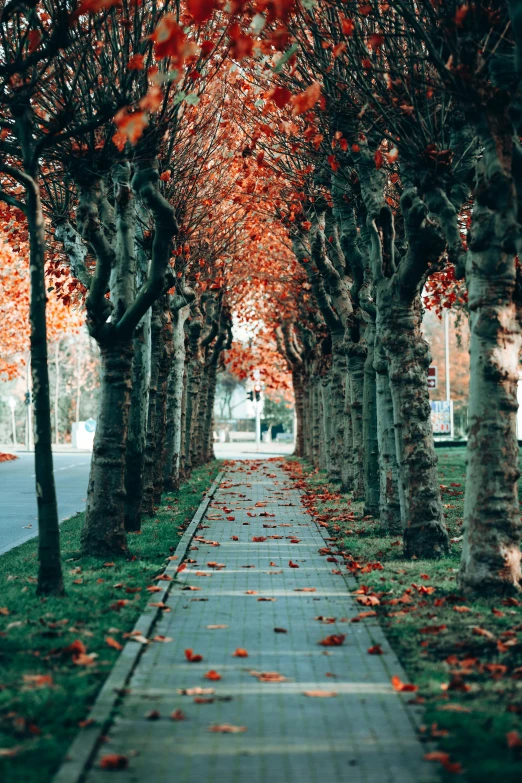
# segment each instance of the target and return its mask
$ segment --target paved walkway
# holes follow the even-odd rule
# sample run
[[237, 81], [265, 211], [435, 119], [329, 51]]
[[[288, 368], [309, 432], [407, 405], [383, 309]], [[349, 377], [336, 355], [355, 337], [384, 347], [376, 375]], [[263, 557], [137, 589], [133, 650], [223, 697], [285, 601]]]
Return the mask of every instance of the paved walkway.
[[[372, 620], [345, 622], [360, 612], [349, 591], [356, 588], [355, 580], [331, 573], [336, 567], [317, 552], [326, 545], [319, 529], [300, 505], [299, 493], [278, 462], [261, 461], [230, 466], [192, 543], [191, 562], [174, 583], [168, 598], [169, 613], [164, 613], [154, 631], [174, 641], [148, 646], [135, 672], [117, 718], [88, 778], [87, 782], [164, 783], [275, 783], [327, 781], [331, 783], [422, 783], [435, 779], [433, 766], [421, 760], [425, 750], [418, 741], [413, 722], [415, 707], [406, 705], [408, 695], [394, 693], [389, 682], [393, 674], [404, 675], [379, 626]], [[128, 756], [129, 768], [115, 773], [99, 769], [101, 756], [114, 753]], [[320, 646], [319, 641], [331, 635], [347, 635], [342, 646]], [[220, 733], [211, 728], [225, 724], [243, 729], [235, 733]], [[368, 647], [381, 643], [385, 655], [368, 655]], [[189, 663], [184, 652], [188, 648], [204, 660]], [[219, 672], [221, 680], [204, 679], [210, 669]], [[169, 716], [179, 709], [186, 719], [173, 721]], [[338, 618], [334, 624], [321, 623], [319, 616]], [[337, 694], [330, 697], [304, 694], [316, 691]], [[248, 657], [233, 656], [238, 647], [247, 651]], [[185, 689], [213, 689], [185, 694]]]

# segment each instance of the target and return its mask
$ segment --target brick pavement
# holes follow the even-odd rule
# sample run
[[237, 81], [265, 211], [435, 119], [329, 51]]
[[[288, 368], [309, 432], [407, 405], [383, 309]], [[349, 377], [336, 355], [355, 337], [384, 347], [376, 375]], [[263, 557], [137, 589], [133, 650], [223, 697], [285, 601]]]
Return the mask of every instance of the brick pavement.
[[[147, 645], [111, 730], [86, 780], [91, 783], [119, 780], [128, 783], [195, 783], [201, 781], [240, 783], [316, 783], [427, 783], [438, 779], [432, 766], [422, 760], [425, 750], [416, 736], [417, 708], [407, 705], [408, 698], [391, 690], [391, 675], [406, 677], [375, 620], [345, 622], [360, 611], [349, 591], [356, 588], [355, 579], [332, 574], [332, 566], [317, 551], [326, 545], [319, 529], [300, 505], [299, 493], [276, 460], [230, 465], [188, 552], [192, 562], [179, 574], [166, 600], [171, 611], [163, 613], [154, 631], [174, 641]], [[129, 756], [129, 769], [115, 773], [99, 769], [100, 758], [109, 752]], [[346, 634], [343, 646], [325, 648], [317, 643], [330, 634]], [[245, 727], [245, 731], [229, 734], [211, 732], [210, 727], [222, 724]], [[279, 682], [261, 680], [255, 673], [276, 672], [286, 679]], [[198, 687], [215, 689], [212, 694], [186, 695], [179, 691]], [[183, 651], [189, 647], [204, 658], [200, 663], [188, 662]], [[336, 693], [331, 697], [307, 697], [303, 692], [317, 690]], [[368, 655], [367, 648], [377, 643], [382, 645], [385, 655]], [[214, 682], [203, 677], [210, 670], [216, 670], [223, 678]], [[180, 709], [187, 718], [174, 721], [168, 716]], [[323, 624], [317, 616], [336, 617], [335, 624]], [[248, 651], [247, 658], [232, 655], [238, 647]], [[161, 714], [155, 721], [146, 717], [152, 710]], [[223, 568], [208, 567], [211, 562], [225, 564]], [[299, 568], [288, 567], [291, 559]]]

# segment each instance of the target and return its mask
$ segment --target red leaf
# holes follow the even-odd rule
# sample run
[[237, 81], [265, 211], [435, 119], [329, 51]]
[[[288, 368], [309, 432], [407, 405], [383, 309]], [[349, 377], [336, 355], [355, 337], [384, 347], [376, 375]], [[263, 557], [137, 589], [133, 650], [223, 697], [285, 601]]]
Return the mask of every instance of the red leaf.
[[292, 97], [291, 101], [292, 105], [292, 115], [295, 116], [302, 114], [314, 107], [321, 97], [321, 85], [318, 81], [314, 81], [305, 91]]
[[346, 634], [334, 634], [326, 637], [317, 644], [324, 646], [339, 646], [343, 644], [345, 639]]
[[200, 662], [203, 660], [203, 656], [202, 656], [198, 654], [194, 654], [192, 649], [188, 648], [189, 649], [185, 649], [184, 653], [186, 658], [188, 662]]
[[128, 765], [128, 759], [126, 756], [117, 754], [109, 754], [102, 757], [100, 761], [100, 766], [102, 769], [113, 770], [123, 770], [127, 769]]
[[110, 647], [119, 651], [123, 649], [123, 645], [121, 645], [118, 641], [113, 638], [109, 636], [105, 638], [105, 640], [106, 644]]
[[288, 88], [284, 87], [275, 87], [267, 93], [267, 98], [272, 99], [275, 104], [278, 108], [282, 108], [292, 99], [292, 94]]
[[211, 18], [215, 5], [214, 0], [188, 0], [187, 5], [188, 12], [190, 13], [196, 23], [200, 24]]
[[396, 675], [391, 678], [391, 682], [394, 690], [398, 692], [414, 692], [418, 690], [418, 686], [412, 685], [414, 684], [403, 683], [399, 677]]

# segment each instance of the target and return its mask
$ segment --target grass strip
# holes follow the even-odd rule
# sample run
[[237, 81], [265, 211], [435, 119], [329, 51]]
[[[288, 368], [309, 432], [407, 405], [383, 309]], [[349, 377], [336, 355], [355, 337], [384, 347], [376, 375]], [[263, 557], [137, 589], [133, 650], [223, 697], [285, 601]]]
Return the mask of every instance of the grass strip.
[[219, 469], [219, 462], [195, 469], [178, 493], [167, 493], [160, 508], [153, 517], [144, 521], [141, 533], [128, 536], [132, 558], [103, 563], [99, 559], [79, 556], [80, 535], [84, 514], [80, 513], [61, 524], [61, 541], [66, 598], [40, 598], [35, 595], [37, 567], [37, 541], [32, 540], [0, 556], [0, 780], [4, 783], [48, 783], [85, 718], [131, 630], [147, 603], [155, 601], [155, 594], [146, 590], [162, 571]]
[[440, 752], [433, 762], [440, 765], [443, 780], [454, 780], [456, 775], [473, 783], [489, 783], [493, 778], [508, 783], [519, 783], [522, 778], [522, 598], [471, 599], [461, 594], [457, 581], [462, 542], [462, 526], [465, 480], [465, 448], [439, 450], [439, 474], [446, 522], [452, 543], [450, 556], [437, 561], [402, 559], [402, 538], [388, 536], [376, 520], [364, 516], [362, 505], [327, 483], [324, 475], [301, 463], [307, 493], [306, 504], [319, 521], [327, 524], [332, 541], [331, 550], [339, 564], [332, 563], [333, 569], [351, 572], [359, 580], [359, 591], [356, 596], [362, 612], [375, 611], [388, 639], [417, 691], [411, 694], [411, 701], [425, 706], [424, 739], [436, 741]]

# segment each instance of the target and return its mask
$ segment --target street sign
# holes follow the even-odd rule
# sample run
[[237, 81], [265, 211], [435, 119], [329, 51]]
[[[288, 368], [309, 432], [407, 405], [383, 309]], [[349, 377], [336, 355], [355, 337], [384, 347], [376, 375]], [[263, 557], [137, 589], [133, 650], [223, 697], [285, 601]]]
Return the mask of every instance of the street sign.
[[438, 389], [438, 371], [437, 366], [431, 365], [428, 369], [428, 389]]
[[434, 401], [430, 401], [431, 411], [431, 420], [433, 432], [434, 434], [443, 435], [451, 435], [453, 430], [453, 403], [450, 401]]

